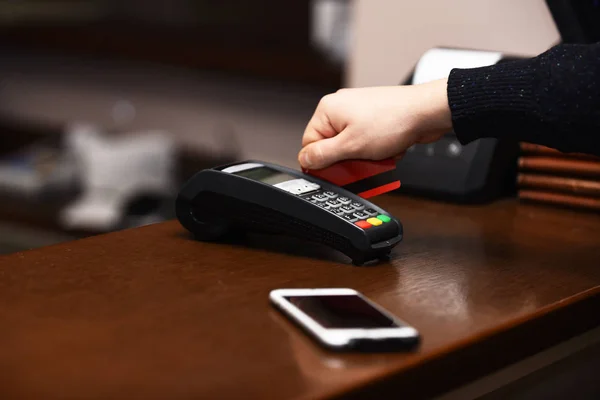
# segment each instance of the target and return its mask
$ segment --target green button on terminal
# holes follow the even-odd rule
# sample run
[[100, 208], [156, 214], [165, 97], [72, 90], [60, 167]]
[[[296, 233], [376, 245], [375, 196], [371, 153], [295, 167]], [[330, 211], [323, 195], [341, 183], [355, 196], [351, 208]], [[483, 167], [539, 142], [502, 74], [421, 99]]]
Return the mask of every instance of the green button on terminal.
[[384, 215], [381, 215], [381, 214], [377, 216], [377, 220], [378, 219], [385, 223], [390, 222], [391, 220], [388, 216]]

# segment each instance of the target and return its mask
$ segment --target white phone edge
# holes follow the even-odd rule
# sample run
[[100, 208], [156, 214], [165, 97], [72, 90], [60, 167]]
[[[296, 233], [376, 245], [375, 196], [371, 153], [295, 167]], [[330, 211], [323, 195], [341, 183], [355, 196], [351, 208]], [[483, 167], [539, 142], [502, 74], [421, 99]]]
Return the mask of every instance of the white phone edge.
[[[419, 332], [414, 328], [356, 290], [348, 288], [316, 288], [314, 289], [276, 289], [271, 291], [269, 295], [270, 301], [287, 315], [313, 334], [317, 339], [327, 346], [333, 348], [344, 348], [356, 341], [381, 341], [386, 339], [403, 340], [412, 341], [419, 338]], [[390, 328], [331, 329], [324, 327], [284, 298], [288, 296], [315, 296], [317, 295], [357, 295], [366, 301], [383, 314], [398, 323], [402, 327]]]

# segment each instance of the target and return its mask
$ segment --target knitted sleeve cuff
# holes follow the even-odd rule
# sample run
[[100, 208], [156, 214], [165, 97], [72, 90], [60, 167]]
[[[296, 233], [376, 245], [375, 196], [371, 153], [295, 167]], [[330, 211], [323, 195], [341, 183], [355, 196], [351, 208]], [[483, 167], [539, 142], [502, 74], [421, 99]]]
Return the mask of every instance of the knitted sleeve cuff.
[[[532, 59], [501, 62], [491, 66], [468, 69], [453, 69], [449, 75], [447, 89], [448, 99], [452, 117], [453, 128], [458, 139], [462, 144], [466, 144], [476, 139], [486, 137], [493, 137], [497, 138], [515, 135], [517, 130], [521, 131], [529, 126], [534, 126], [538, 113], [535, 96], [537, 59]], [[515, 130], [516, 125], [520, 128]]]

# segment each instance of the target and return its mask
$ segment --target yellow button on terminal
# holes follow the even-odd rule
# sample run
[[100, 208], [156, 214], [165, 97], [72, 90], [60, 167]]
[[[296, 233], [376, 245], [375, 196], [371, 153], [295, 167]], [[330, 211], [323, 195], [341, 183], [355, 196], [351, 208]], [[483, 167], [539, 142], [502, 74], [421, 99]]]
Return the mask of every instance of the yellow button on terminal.
[[380, 219], [376, 218], [371, 218], [367, 219], [367, 222], [375, 226], [381, 225], [383, 223]]

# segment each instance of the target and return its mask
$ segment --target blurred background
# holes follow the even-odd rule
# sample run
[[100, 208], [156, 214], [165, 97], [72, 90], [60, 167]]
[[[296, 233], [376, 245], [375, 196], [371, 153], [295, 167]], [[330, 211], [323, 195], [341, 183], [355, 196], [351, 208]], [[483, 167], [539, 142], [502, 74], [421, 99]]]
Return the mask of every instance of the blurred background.
[[295, 168], [302, 132], [321, 96], [343, 87], [398, 84], [408, 78], [420, 57], [430, 48], [444, 46], [505, 52], [521, 56], [536, 55], [559, 41], [559, 33], [545, 0], [460, 0], [449, 1], [418, 0], [293, 0], [0, 0], [0, 253], [7, 253], [173, 218], [172, 202], [181, 183], [201, 168], [254, 157]]

